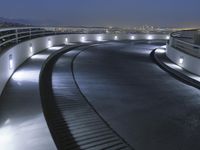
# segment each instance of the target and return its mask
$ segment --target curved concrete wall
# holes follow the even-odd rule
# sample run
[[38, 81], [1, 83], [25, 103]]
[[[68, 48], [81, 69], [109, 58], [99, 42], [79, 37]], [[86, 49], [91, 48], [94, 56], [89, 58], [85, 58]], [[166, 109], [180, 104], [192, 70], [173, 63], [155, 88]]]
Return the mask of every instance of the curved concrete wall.
[[[192, 73], [199, 75], [200, 75], [200, 67], [199, 69], [200, 63], [200, 59], [196, 57], [192, 56], [174, 48], [169, 45], [167, 45], [167, 50], [166, 54], [169, 59], [173, 62], [179, 66], [180, 66], [186, 70], [187, 70]], [[180, 59], [182, 59], [183, 60], [181, 64]]]
[[[17, 68], [27, 59], [34, 54], [45, 49], [49, 47], [48, 42], [49, 41], [51, 41], [51, 46], [55, 45], [64, 44], [67, 37], [69, 42], [81, 42], [81, 37], [83, 37], [84, 36], [86, 40], [91, 41], [97, 41], [99, 36], [101, 36], [103, 40], [113, 40], [116, 35], [118, 40], [125, 40], [127, 39], [138, 40], [142, 39], [147, 40], [161, 39], [166, 40], [170, 36], [166, 35], [146, 34], [132, 34], [134, 35], [124, 34], [117, 35], [109, 34], [71, 34], [63, 35], [65, 34], [61, 35], [58, 35], [42, 37], [23, 42], [7, 50], [0, 55], [0, 94], [2, 93], [3, 89], [5, 86], [10, 77]], [[12, 58], [13, 67], [9, 69], [10, 63], [9, 58]], [[32, 45], [33, 51], [31, 55], [30, 49], [30, 45]]]

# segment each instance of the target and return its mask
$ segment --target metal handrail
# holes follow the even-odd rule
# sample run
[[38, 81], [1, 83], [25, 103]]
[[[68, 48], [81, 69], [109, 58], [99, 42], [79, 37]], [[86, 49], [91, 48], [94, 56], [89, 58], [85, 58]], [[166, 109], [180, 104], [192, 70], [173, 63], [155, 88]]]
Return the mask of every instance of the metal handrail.
[[[15, 41], [17, 40], [15, 39], [11, 39], [9, 40], [8, 40], [2, 43], [0, 43], [0, 47], [3, 47], [5, 45], [14, 41]], [[17, 43], [18, 42], [16, 42], [16, 43]]]
[[[10, 44], [13, 44], [13, 41], [15, 41], [17, 45], [20, 40], [21, 39], [26, 40], [27, 37], [27, 40], [34, 38], [40, 37], [43, 36], [51, 35], [66, 34], [70, 32], [66, 32], [70, 29], [75, 29], [79, 31], [80, 32], [83, 28], [83, 32], [84, 34], [84, 30], [90, 31], [89, 30], [97, 29], [97, 28], [93, 28], [75, 27], [39, 27], [20, 27], [16, 28], [6, 28], [0, 29], [0, 50], [6, 46]], [[101, 28], [102, 32], [107, 30], [105, 28]], [[100, 28], [99, 27], [98, 30], [100, 30]]]
[[0, 36], [0, 39], [3, 39], [11, 36], [15, 36], [17, 34], [15, 33], [11, 34], [5, 35], [4, 36]]
[[[101, 34], [106, 34], [108, 29], [103, 27], [102, 28], [100, 27], [18, 27], [16, 28], [6, 28], [0, 29], [0, 53], [1, 51], [1, 50], [19, 43], [20, 42], [21, 42], [35, 38], [45, 36], [55, 35], [64, 34]], [[161, 34], [163, 33], [159, 33], [157, 34]]]
[[195, 44], [191, 42], [185, 40], [184, 38], [186, 37], [188, 38], [189, 36], [192, 40], [193, 39], [195, 34], [196, 34], [197, 30], [183, 30], [185, 31], [180, 31], [171, 33], [170, 43], [170, 47], [171, 46], [184, 52], [196, 57], [200, 58], [200, 45]]

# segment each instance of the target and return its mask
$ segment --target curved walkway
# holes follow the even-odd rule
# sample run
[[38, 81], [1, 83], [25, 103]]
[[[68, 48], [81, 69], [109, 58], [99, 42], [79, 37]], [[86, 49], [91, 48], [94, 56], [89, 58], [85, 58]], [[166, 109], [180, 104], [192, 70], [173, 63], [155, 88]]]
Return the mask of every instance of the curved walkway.
[[[55, 51], [49, 50], [45, 51], [36, 55], [23, 64], [13, 75], [9, 81], [1, 97], [0, 114], [0, 149], [4, 150], [25, 150], [29, 149], [40, 150], [71, 149], [110, 149], [114, 150], [119, 149], [132, 149], [131, 147], [137, 150], [198, 150], [200, 149], [200, 94], [199, 90], [180, 81], [174, 78], [154, 63], [150, 55], [152, 50], [165, 44], [161, 41], [148, 42], [142, 41], [120, 41], [91, 45], [87, 45], [70, 49], [66, 49], [53, 53]], [[41, 67], [43, 70], [40, 77], [40, 93], [38, 80]], [[43, 69], [42, 65], [46, 59], [50, 54], [52, 56], [45, 63]], [[42, 106], [41, 103], [40, 94], [42, 98]]]
[[55, 150], [57, 149], [52, 138], [47, 125], [46, 121], [44, 117], [42, 108], [41, 103], [39, 89], [39, 76], [42, 65], [45, 60], [48, 56], [55, 51], [49, 50], [44, 51], [35, 55], [24, 63], [12, 76], [8, 82], [0, 98], [1, 102], [0, 107], [0, 149], [3, 150]]
[[74, 63], [74, 72], [75, 78], [82, 92], [89, 101], [113, 129], [132, 146], [137, 150], [191, 150], [200, 150], [200, 94], [199, 90], [180, 81], [174, 78], [157, 66], [152, 60], [150, 56], [151, 51], [157, 47], [163, 45], [160, 43], [153, 43], [149, 44], [134, 42], [129, 43], [123, 42], [116, 43], [109, 43], [93, 47], [79, 54]]
[[[79, 53], [84, 50], [88, 48], [83, 46], [74, 49], [67, 52], [61, 56], [59, 54], [48, 61], [41, 77], [41, 84], [46, 86], [41, 89], [42, 95], [46, 95], [43, 98], [44, 104], [43, 104], [46, 114], [47, 121], [49, 125], [54, 138], [59, 149], [69, 149], [99, 150], [103, 149], [112, 150], [121, 149], [125, 150], [131, 149], [129, 145], [114, 131], [108, 125], [98, 114], [91, 106], [87, 101], [78, 88], [74, 79], [72, 65], [74, 60]], [[51, 84], [48, 88], [50, 82], [49, 77], [52, 71], [52, 92], [51, 89]]]

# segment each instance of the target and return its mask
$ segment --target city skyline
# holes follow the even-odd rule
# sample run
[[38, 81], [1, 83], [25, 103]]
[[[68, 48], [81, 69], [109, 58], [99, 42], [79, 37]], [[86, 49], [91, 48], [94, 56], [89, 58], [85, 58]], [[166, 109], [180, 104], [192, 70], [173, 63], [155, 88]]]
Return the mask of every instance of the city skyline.
[[[0, 11], [1, 17], [13, 19], [23, 19], [40, 24], [71, 26], [109, 26], [107, 25], [114, 26], [127, 27], [138, 26], [147, 24], [148, 25], [166, 27], [198, 27], [200, 23], [199, 19], [198, 19], [200, 11], [198, 7], [200, 5], [200, 1], [194, 0], [189, 1], [183, 0], [170, 0], [166, 1], [162, 0], [154, 0], [150, 1], [140, 0], [125, 0], [121, 1], [117, 0], [110, 0], [108, 1], [104, 0], [100, 1], [94, 0], [66, 0], [68, 1], [61, 0], [57, 1], [49, 0], [38, 1], [40, 0], [31, 1], [27, 1], [23, 0], [19, 1], [3, 0]], [[13, 9], [8, 9], [11, 5], [16, 6], [11, 8]]]

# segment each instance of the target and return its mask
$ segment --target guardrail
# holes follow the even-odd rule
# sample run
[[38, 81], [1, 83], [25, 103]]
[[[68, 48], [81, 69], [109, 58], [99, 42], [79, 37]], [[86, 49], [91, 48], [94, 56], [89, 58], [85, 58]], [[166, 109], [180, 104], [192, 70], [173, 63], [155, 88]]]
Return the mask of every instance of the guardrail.
[[179, 50], [196, 57], [200, 58], [200, 45], [194, 44], [194, 37], [197, 32], [197, 30], [184, 30], [186, 31], [181, 31], [172, 33], [170, 37], [170, 46], [174, 48]]
[[10, 28], [0, 29], [0, 50], [10, 46], [12, 46], [24, 41], [35, 38], [51, 35], [68, 34], [77, 33], [81, 34], [88, 33], [106, 33], [106, 29], [104, 28], [75, 28], [55, 27], [23, 27], [19, 28]]
[[28, 27], [26, 28], [14, 28], [0, 29], [0, 47], [2, 51], [0, 51], [0, 96], [7, 82], [11, 76], [20, 65], [26, 60], [35, 54], [45, 49], [58, 45], [69, 45], [72, 43], [80, 43], [97, 42], [113, 40], [117, 41], [118, 40], [145, 40], [149, 41], [156, 40], [166, 40], [170, 39], [168, 34], [128, 34], [121, 33], [113, 34], [107, 33], [105, 28], [69, 28], [47, 27]]
[[[0, 52], [4, 49], [9, 48], [21, 42], [36, 38], [41, 37], [54, 35], [67, 34], [105, 34], [109, 35], [110, 34], [117, 35], [124, 34], [128, 35], [127, 38], [128, 39], [136, 40], [139, 39], [143, 38], [143, 37], [139, 35], [144, 35], [144, 33], [139, 33], [131, 34], [123, 33], [123, 31], [116, 33], [110, 33], [109, 29], [101, 27], [90, 27], [92, 28], [86, 27], [22, 27], [18, 28], [8, 28], [0, 29]], [[147, 40], [151, 40], [154, 39], [154, 34], [145, 34], [149, 36], [146, 37]], [[165, 33], [161, 34], [160, 33], [157, 35], [166, 35]], [[166, 38], [168, 41], [169, 37], [168, 34]]]

